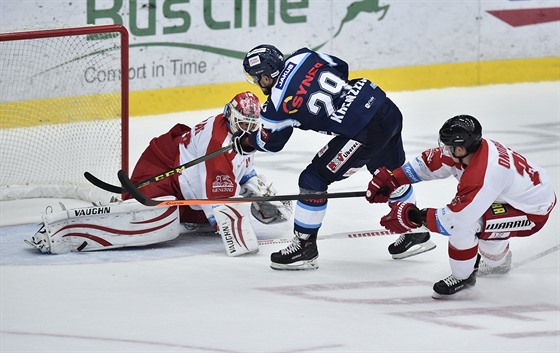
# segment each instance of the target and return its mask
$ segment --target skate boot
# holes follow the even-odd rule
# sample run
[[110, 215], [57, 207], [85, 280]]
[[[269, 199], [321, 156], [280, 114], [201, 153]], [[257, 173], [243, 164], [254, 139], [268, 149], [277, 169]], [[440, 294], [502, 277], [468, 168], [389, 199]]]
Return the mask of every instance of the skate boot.
[[416, 255], [425, 252], [432, 250], [436, 247], [436, 244], [431, 241], [429, 232], [418, 232], [416, 233], [409, 233], [400, 235], [398, 239], [392, 244], [388, 248], [389, 253], [391, 254], [393, 259], [401, 259]]
[[475, 269], [467, 279], [457, 279], [453, 274], [444, 279], [434, 284], [433, 288], [434, 292], [431, 296], [435, 299], [440, 299], [454, 294], [462, 290], [470, 288], [475, 286], [476, 282], [476, 276], [477, 272]]
[[50, 253], [50, 241], [44, 224], [41, 224], [41, 228], [34, 234], [32, 238], [28, 240], [26, 239], [23, 241], [26, 243], [37, 249], [43, 253]]
[[477, 276], [498, 275], [502, 275], [507, 273], [511, 270], [512, 258], [512, 254], [509, 250], [506, 255], [503, 263], [497, 266], [492, 267], [486, 262], [482, 259], [480, 254], [477, 255], [477, 266], [474, 267], [477, 269]]
[[277, 252], [271, 254], [271, 268], [277, 270], [307, 270], [318, 269], [318, 265], [317, 261], [318, 255], [318, 251], [316, 243], [316, 240], [307, 240], [301, 239], [296, 236], [288, 247]]

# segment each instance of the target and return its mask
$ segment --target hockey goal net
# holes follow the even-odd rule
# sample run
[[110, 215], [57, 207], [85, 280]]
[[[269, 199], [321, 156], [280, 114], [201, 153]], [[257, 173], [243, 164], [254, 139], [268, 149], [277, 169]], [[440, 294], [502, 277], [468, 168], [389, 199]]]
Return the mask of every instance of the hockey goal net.
[[29, 198], [70, 198], [91, 201], [101, 201], [111, 198], [109, 194], [93, 186], [84, 178], [83, 173], [87, 171], [108, 182], [119, 185], [116, 175], [119, 169], [128, 170], [128, 34], [125, 28], [119, 25], [107, 25], [70, 28], [8, 32], [0, 33], [0, 201]]

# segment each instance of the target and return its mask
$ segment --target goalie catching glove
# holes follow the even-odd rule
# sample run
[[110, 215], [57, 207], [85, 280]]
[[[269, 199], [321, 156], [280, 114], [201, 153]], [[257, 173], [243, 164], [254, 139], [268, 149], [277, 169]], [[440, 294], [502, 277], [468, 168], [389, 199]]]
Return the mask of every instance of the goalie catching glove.
[[[283, 222], [290, 219], [293, 209], [291, 201], [260, 201], [251, 203], [251, 214], [260, 222], [264, 224], [270, 224]], [[242, 184], [241, 196], [245, 197], [262, 196], [271, 196], [276, 195], [276, 191], [272, 184], [272, 182], [268, 183], [263, 175], [251, 177], [246, 183]]]

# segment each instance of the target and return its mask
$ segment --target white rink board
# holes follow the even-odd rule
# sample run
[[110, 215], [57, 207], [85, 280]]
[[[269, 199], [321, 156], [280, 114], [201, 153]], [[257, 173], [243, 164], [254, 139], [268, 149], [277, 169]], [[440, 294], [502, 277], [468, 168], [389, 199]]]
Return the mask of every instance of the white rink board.
[[[130, 32], [131, 91], [235, 82], [241, 81], [240, 61], [249, 49], [259, 44], [268, 43], [275, 45], [286, 54], [305, 46], [327, 52], [345, 59], [354, 71], [382, 68], [513, 59], [558, 57], [560, 45], [560, 20], [514, 27], [490, 12], [558, 7], [558, 2], [554, 0], [510, 1], [466, 1], [452, 0], [448, 1], [374, 0], [365, 2], [348, 0], [327, 1], [323, 0], [295, 1], [275, 0], [267, 1], [242, 1], [237, 11], [233, 0], [184, 1], [158, 1], [154, 8], [146, 1], [114, 1], [98, 0], [69, 2], [32, 0], [21, 1], [3, 0], [0, 4], [3, 29], [28, 25], [57, 26], [123, 23]], [[136, 2], [137, 8], [131, 7]]]

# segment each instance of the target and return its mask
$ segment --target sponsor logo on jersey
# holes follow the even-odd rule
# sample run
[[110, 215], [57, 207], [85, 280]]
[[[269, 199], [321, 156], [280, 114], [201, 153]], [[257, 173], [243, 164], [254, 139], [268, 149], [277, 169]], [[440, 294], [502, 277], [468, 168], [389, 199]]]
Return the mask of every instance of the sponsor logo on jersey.
[[367, 81], [367, 79], [361, 79], [353, 85], [344, 98], [344, 101], [341, 107], [330, 115], [330, 119], [338, 123], [342, 123], [343, 120], [348, 109], [353, 102], [357, 97]]
[[[293, 108], [293, 105], [289, 103], [292, 101], [293, 97], [294, 96], [289, 96], [285, 98], [282, 106], [285, 113], [290, 114], [296, 113], [299, 110], [297, 109], [291, 109], [290, 111], [290, 108]], [[301, 99], [301, 97], [298, 97], [296, 98]]]
[[78, 209], [74, 210], [75, 216], [75, 217], [92, 215], [105, 214], [110, 213], [110, 207], [106, 206], [108, 207], [100, 207], [92, 208]]
[[432, 163], [435, 156], [442, 153], [440, 148], [431, 148], [421, 154], [423, 155], [422, 156], [426, 162], [426, 164], [430, 164]]
[[292, 62], [289, 62], [284, 69], [281, 74], [276, 85], [276, 86], [278, 89], [282, 89], [287, 78], [291, 72], [296, 66], [296, 64]]
[[505, 204], [497, 203], [493, 203], [490, 208], [491, 213], [496, 216], [499, 215], [507, 214], [508, 212], [507, 208]]
[[364, 105], [366, 109], [372, 108], [370, 107], [372, 106], [374, 101], [375, 101], [375, 96], [374, 98], [373, 96], [369, 98], [365, 105]]
[[534, 223], [525, 217], [515, 217], [519, 219], [497, 220], [487, 221], [485, 229], [486, 232], [491, 231], [499, 231], [500, 233], [507, 232], [529, 230], [534, 227]]
[[353, 141], [349, 141], [343, 148], [327, 165], [327, 167], [331, 172], [336, 173], [348, 160], [357, 150], [357, 148], [362, 145], [358, 142]]
[[317, 152], [318, 157], [321, 157], [329, 148], [328, 144], [327, 146], [326, 144], [324, 147], [319, 150], [319, 152]]
[[456, 206], [462, 203], [465, 198], [466, 198], [465, 195], [457, 195], [452, 199], [451, 204], [451, 206]]
[[231, 180], [229, 175], [217, 175], [213, 183], [212, 184], [212, 191], [215, 192], [233, 192], [234, 190], [234, 184]]
[[[300, 107], [304, 104], [304, 98], [308, 92], [307, 88], [309, 88], [314, 80], [318, 71], [325, 64], [318, 62], [307, 72], [304, 79], [300, 83], [297, 91], [295, 96], [290, 96], [285, 99], [282, 105], [283, 111], [288, 114], [293, 114], [297, 112]], [[278, 84], [276, 85], [281, 88]]]

